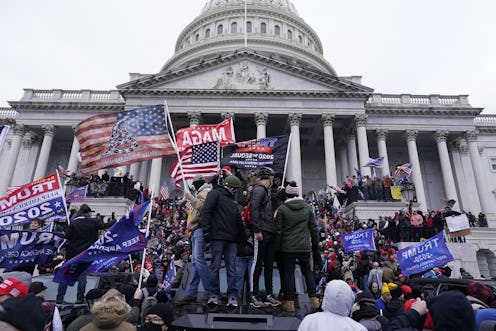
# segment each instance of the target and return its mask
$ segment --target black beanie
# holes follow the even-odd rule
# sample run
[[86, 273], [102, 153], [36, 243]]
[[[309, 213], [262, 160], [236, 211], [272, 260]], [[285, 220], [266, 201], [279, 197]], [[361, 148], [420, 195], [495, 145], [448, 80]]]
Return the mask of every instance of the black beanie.
[[174, 314], [172, 309], [169, 304], [157, 304], [153, 306], [148, 310], [147, 315], [152, 314], [159, 315], [168, 327], [171, 327], [171, 324], [174, 319]]
[[13, 326], [22, 331], [43, 331], [45, 324], [46, 316], [41, 306], [42, 300], [40, 297], [36, 297], [33, 293], [24, 297], [14, 297], [6, 300], [0, 304], [0, 321], [3, 321]]

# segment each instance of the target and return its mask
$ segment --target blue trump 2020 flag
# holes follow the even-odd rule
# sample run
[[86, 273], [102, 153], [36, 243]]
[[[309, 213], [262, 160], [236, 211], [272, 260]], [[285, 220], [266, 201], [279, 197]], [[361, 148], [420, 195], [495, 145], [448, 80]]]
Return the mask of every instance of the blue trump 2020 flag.
[[401, 249], [396, 253], [402, 274], [409, 276], [410, 275], [420, 273], [431, 268], [443, 265], [454, 260], [454, 259], [448, 248], [444, 239], [444, 233], [441, 232], [433, 237], [423, 242]]
[[138, 226], [149, 206], [150, 200], [138, 206], [122, 217], [97, 241], [90, 247], [63, 264], [56, 273], [53, 280], [54, 282], [66, 284], [70, 286], [74, 285], [77, 279], [84, 271], [93, 272], [99, 272], [104, 271], [118, 263], [124, 259], [130, 254], [143, 250], [146, 245], [147, 241], [144, 233], [139, 230]]
[[356, 231], [346, 234], [341, 235], [341, 237], [345, 252], [349, 252], [369, 250], [373, 251], [376, 249], [374, 240], [373, 235], [374, 229], [370, 228], [372, 229], [360, 230]]

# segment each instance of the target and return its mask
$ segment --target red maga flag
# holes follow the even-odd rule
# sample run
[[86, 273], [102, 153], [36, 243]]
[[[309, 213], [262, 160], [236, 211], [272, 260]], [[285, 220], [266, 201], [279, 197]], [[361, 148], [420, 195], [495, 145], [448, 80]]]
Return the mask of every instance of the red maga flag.
[[131, 164], [137, 162], [175, 154], [166, 124], [164, 109], [164, 105], [157, 105], [123, 112], [97, 115], [91, 117], [79, 123], [75, 130], [75, 134], [80, 144], [80, 150], [82, 158], [81, 167], [81, 173], [86, 174], [96, 173], [100, 169], [114, 167]]
[[229, 118], [220, 123], [212, 125], [200, 125], [181, 129], [177, 131], [176, 135], [177, 147], [179, 152], [182, 152], [191, 146], [196, 145], [217, 141], [218, 141], [221, 147], [231, 144], [236, 142], [233, 125], [232, 118]]

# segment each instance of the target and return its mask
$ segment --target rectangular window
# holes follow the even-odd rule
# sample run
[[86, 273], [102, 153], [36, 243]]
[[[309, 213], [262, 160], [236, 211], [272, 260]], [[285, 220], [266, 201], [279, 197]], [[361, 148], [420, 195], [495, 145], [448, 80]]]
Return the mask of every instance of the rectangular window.
[[489, 157], [490, 168], [492, 172], [496, 172], [496, 157]]

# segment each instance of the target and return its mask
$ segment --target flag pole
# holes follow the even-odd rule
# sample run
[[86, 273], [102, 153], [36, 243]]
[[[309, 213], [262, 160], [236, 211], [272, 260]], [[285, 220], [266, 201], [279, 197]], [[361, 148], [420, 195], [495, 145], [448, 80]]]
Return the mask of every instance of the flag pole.
[[243, 0], [244, 4], [244, 24], [245, 22], [244, 31], [244, 47], [247, 48], [247, 1], [249, 0]]
[[[151, 193], [150, 204], [150, 208], [148, 216], [146, 231], [145, 237], [148, 239], [149, 237], [149, 233], [151, 218], [153, 202], [153, 190]], [[146, 244], [143, 250], [143, 252], [142, 261], [140, 270], [140, 274], [138, 284], [138, 288], [141, 288], [143, 276], [144, 267], [146, 255]]]
[[288, 146], [287, 148], [285, 162], [284, 167], [283, 176], [281, 184], [282, 188], [283, 187], [285, 182], [286, 174], [288, 160], [290, 147], [291, 145], [292, 137], [292, 133], [290, 133], [288, 140]]
[[64, 206], [66, 216], [68, 225], [70, 225], [70, 221], [69, 214], [67, 208], [66, 200], [65, 195], [65, 190], [62, 190], [61, 181], [58, 171], [58, 168], [56, 171], [57, 178], [60, 186], [61, 186], [60, 188], [62, 191], [62, 198]]
[[174, 128], [166, 100], [164, 100], [164, 105], [167, 116], [168, 122], [169, 122], [171, 127], [172, 135], [170, 135], [174, 145], [179, 166], [181, 173], [181, 174], [183, 181], [183, 188], [186, 193], [187, 187], [184, 176], [184, 172], [182, 167], [182, 163], [178, 149], [177, 145], [177, 141], [175, 136], [175, 132]]

